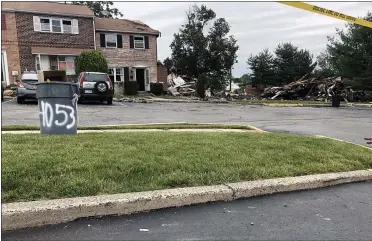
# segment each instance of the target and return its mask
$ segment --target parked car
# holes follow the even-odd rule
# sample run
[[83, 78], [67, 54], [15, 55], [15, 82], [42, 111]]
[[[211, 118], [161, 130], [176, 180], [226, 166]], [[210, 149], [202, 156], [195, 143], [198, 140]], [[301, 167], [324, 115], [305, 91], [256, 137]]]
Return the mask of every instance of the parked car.
[[16, 92], [17, 99], [17, 103], [21, 104], [25, 102], [25, 100], [36, 100], [36, 84], [38, 81], [38, 77], [36, 72], [24, 72], [21, 77], [20, 81], [17, 83]]
[[111, 105], [113, 100], [113, 93], [114, 95], [113, 85], [109, 77], [106, 73], [96, 72], [82, 72], [79, 76], [77, 81], [79, 82], [79, 89], [80, 95], [78, 100], [79, 104], [86, 100], [97, 100], [102, 102], [107, 100], [107, 104]]

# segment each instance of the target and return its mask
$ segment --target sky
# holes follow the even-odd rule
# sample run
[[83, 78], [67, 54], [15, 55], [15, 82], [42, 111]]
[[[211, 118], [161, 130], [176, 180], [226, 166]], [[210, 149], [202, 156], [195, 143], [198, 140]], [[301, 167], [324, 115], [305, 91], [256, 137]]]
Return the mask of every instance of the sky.
[[[217, 18], [224, 17], [230, 25], [230, 34], [236, 38], [239, 49], [237, 53], [238, 59], [238, 63], [233, 66], [233, 75], [237, 77], [250, 72], [246, 62], [250, 55], [254, 55], [266, 48], [273, 52], [276, 47], [279, 43], [288, 42], [292, 43], [300, 48], [306, 48], [313, 54], [314, 58], [321, 52], [325, 50], [327, 42], [327, 36], [335, 36], [336, 28], [344, 28], [347, 22], [273, 2], [114, 2], [114, 6], [124, 14], [123, 18], [142, 21], [152, 28], [161, 31], [161, 36], [158, 40], [158, 59], [162, 61], [171, 55], [171, 50], [169, 46], [173, 39], [173, 34], [177, 32], [181, 26], [186, 20], [186, 11], [195, 3], [199, 5], [204, 4], [215, 12]], [[356, 17], [361, 17], [366, 15], [368, 11], [372, 11], [372, 2], [307, 2], [315, 5]]]

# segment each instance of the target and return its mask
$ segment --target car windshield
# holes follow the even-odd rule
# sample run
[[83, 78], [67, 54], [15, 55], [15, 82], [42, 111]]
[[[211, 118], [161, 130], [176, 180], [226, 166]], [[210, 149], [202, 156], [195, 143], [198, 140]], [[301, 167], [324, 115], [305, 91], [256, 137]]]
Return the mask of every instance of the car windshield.
[[106, 74], [102, 73], [86, 73], [84, 76], [84, 81], [88, 82], [92, 82], [105, 81], [107, 80]]

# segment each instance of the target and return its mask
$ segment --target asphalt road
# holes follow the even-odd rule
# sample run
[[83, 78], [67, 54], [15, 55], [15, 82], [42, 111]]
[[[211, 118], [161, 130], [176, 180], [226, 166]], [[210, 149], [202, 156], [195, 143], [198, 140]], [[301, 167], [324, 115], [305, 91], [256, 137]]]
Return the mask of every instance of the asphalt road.
[[364, 182], [344, 185], [322, 189], [296, 192], [238, 200], [233, 202], [221, 202], [169, 209], [118, 217], [107, 217], [100, 219], [83, 219], [65, 224], [6, 232], [2, 234], [2, 240], [154, 240], [372, 240], [372, 182]]
[[[289, 107], [269, 107], [248, 105], [201, 103], [128, 103], [120, 102], [110, 106], [99, 104], [87, 104], [79, 105], [78, 109], [79, 121], [80, 126], [108, 125], [130, 123], [191, 122], [230, 123], [250, 124], [268, 131], [316, 135], [324, 135], [349, 141], [361, 144], [365, 144], [364, 138], [372, 135], [372, 108], [355, 108], [351, 107], [339, 108]], [[2, 103], [2, 125], [39, 125], [39, 119], [38, 108], [36, 104], [18, 105], [14, 100]]]

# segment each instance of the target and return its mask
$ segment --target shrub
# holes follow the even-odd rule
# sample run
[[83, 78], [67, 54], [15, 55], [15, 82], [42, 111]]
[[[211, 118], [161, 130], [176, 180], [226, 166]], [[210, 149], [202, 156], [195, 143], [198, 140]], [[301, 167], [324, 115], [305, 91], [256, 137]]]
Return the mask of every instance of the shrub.
[[81, 73], [82, 72], [99, 72], [108, 73], [108, 67], [106, 59], [102, 53], [98, 51], [94, 50], [90, 51], [84, 52], [75, 58], [75, 66], [77, 75]]
[[124, 93], [127, 95], [137, 95], [138, 93], [138, 86], [137, 81], [126, 81], [124, 84]]
[[159, 95], [163, 94], [163, 83], [157, 82], [159, 83], [150, 83], [150, 88], [152, 94], [153, 92], [153, 94], [158, 96]]
[[201, 98], [205, 98], [205, 88], [206, 80], [207, 78], [205, 74], [201, 74], [200, 76], [199, 74], [198, 80], [196, 84], [196, 91], [199, 97]]

